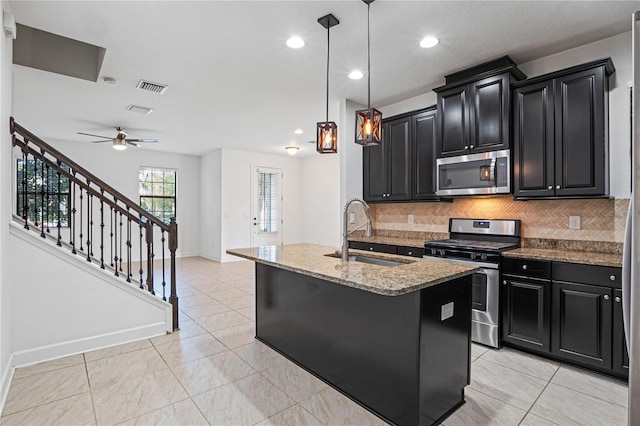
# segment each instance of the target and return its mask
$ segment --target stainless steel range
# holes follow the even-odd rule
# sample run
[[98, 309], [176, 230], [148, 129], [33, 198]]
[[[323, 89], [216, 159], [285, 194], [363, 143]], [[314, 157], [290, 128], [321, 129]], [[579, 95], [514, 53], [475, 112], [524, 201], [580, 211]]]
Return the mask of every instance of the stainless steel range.
[[472, 295], [472, 341], [498, 348], [499, 342], [499, 273], [501, 252], [520, 247], [520, 220], [456, 219], [450, 219], [449, 224], [450, 239], [425, 242], [425, 257], [436, 257], [442, 260], [473, 265], [481, 268], [478, 272], [473, 274]]

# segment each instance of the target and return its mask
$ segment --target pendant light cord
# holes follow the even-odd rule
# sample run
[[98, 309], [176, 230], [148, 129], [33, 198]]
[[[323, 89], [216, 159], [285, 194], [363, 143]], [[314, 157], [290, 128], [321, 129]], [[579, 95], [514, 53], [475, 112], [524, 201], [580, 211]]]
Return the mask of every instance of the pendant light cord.
[[329, 99], [329, 69], [330, 47], [330, 26], [328, 23], [327, 28], [327, 70], [326, 68], [327, 77], [326, 82], [327, 80], [326, 93], [326, 118], [325, 122], [328, 123], [328, 119]]
[[371, 91], [370, 72], [370, 58], [371, 54], [370, 41], [370, 3], [367, 3], [368, 11], [367, 35], [368, 53], [368, 105], [368, 109], [370, 109], [370, 95]]

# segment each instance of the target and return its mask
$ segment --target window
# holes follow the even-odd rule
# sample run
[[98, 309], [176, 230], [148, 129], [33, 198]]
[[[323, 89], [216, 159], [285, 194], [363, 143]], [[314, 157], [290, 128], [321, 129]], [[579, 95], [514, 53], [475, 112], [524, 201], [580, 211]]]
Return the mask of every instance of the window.
[[168, 225], [171, 219], [176, 216], [176, 176], [177, 172], [175, 170], [157, 169], [140, 167], [139, 178], [140, 186], [139, 190], [140, 198], [140, 206], [154, 216]]
[[277, 232], [278, 230], [278, 174], [276, 173], [262, 172], [258, 171], [258, 218], [258, 232]]
[[[16, 214], [22, 217], [24, 213], [25, 200], [28, 211], [28, 221], [49, 227], [56, 227], [59, 219], [61, 226], [65, 227], [69, 226], [70, 218], [70, 186], [69, 179], [61, 174], [58, 182], [58, 172], [51, 167], [43, 166], [42, 160], [36, 159], [28, 159], [25, 166], [24, 159], [17, 159], [16, 170]], [[68, 166], [62, 165], [62, 169], [69, 170]]]

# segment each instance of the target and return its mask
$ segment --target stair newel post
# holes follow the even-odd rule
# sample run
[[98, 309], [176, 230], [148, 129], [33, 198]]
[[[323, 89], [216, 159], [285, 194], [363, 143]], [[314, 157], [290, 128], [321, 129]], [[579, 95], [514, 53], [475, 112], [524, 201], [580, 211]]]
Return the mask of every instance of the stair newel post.
[[139, 218], [139, 274], [140, 278], [139, 280], [141, 289], [144, 289], [143, 282], [143, 264], [142, 266], [143, 258], [142, 248], [143, 246], [143, 231], [142, 233], [143, 225], [143, 220], [145, 220], [142, 215]]
[[100, 265], [101, 269], [105, 269], [104, 262], [104, 204], [104, 189], [100, 187]]
[[56, 172], [57, 178], [57, 210], [56, 208], [57, 214], [57, 241], [56, 245], [61, 247], [61, 215], [62, 211], [61, 204], [61, 194], [62, 190], [61, 185], [61, 174], [60, 169], [61, 165], [61, 161], [57, 159], [57, 168]]
[[[28, 164], [28, 140], [25, 139], [25, 143], [22, 149], [22, 191], [22, 216], [24, 220], [24, 229], [29, 230], [28, 220], [29, 216], [29, 211], [27, 191], [28, 173], [29, 169]], [[15, 143], [15, 134], [13, 137]]]
[[178, 313], [178, 298], [176, 290], [176, 268], [175, 257], [178, 246], [178, 227], [175, 218], [171, 218], [170, 224], [169, 235], [170, 266], [171, 292], [169, 302], [172, 306], [173, 310], [173, 330], [175, 331], [179, 330]]
[[131, 270], [131, 264], [132, 256], [131, 249], [132, 251], [131, 236], [131, 221], [130, 210], [129, 206], [126, 207], [127, 223], [127, 239], [126, 243], [127, 251], [127, 282], [131, 282], [132, 273]]
[[151, 294], [155, 295], [154, 284], [154, 263], [153, 240], [153, 223], [147, 219], [145, 223], [145, 229], [147, 249], [147, 289]]
[[71, 234], [70, 243], [72, 247], [72, 254], [77, 254], [75, 244], [76, 222], [76, 189], [77, 185], [76, 180], [76, 170], [73, 168], [72, 173], [73, 177], [71, 190], [72, 194], [72, 216], [70, 226], [70, 230]]
[[165, 231], [163, 228], [161, 231], [161, 235], [162, 257], [162, 297], [165, 302], [167, 300], [166, 297], [165, 289], [166, 285], [165, 274], [165, 240], [166, 242], [165, 235]]

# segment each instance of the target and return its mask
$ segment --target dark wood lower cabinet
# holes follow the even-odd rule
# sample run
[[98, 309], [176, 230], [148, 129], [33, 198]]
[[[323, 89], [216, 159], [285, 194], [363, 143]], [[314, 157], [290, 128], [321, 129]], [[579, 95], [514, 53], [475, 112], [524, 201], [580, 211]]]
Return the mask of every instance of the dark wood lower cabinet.
[[354, 249], [394, 254], [397, 254], [397, 246], [393, 245], [376, 243], [372, 243], [356, 241], [349, 241], [349, 247]]
[[507, 276], [503, 276], [503, 320], [502, 335], [504, 341], [538, 351], [549, 352], [550, 348], [550, 281]]
[[552, 353], [560, 357], [573, 361], [606, 369], [610, 369], [612, 365], [612, 288], [572, 283], [558, 282], [552, 282], [553, 295], [552, 300]]
[[626, 343], [623, 323], [622, 300], [622, 290], [616, 289], [612, 291], [614, 295], [613, 312], [613, 358], [613, 365], [612, 367], [614, 374], [624, 377], [628, 377], [629, 371], [629, 360], [628, 349]]

